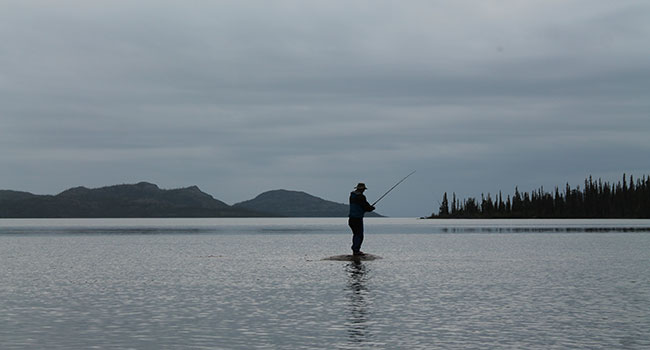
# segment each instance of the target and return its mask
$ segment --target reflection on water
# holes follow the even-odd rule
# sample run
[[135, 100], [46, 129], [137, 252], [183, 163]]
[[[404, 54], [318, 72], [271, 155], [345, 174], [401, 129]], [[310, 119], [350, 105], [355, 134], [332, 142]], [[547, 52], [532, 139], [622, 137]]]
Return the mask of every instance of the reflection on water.
[[367, 276], [367, 267], [360, 261], [355, 260], [346, 265], [346, 270], [348, 274], [349, 302], [348, 308], [349, 314], [349, 318], [346, 324], [350, 342], [354, 344], [367, 342], [369, 337], [368, 322], [368, 310], [369, 304], [368, 299]]
[[[650, 269], [650, 234], [623, 230], [650, 227], [650, 220], [463, 220], [420, 220], [368, 218], [368, 250], [383, 256], [383, 260], [350, 262], [318, 260], [348, 250], [348, 224], [341, 219], [157, 220], [30, 220], [0, 222], [0, 350], [135, 349], [244, 349], [451, 349], [650, 349]], [[438, 234], [451, 231], [465, 234]]]
[[583, 226], [575, 227], [465, 227], [459, 226], [461, 227], [444, 227], [440, 228], [440, 233], [603, 233], [622, 232], [626, 233], [633, 232], [650, 232], [650, 227], [581, 227]]

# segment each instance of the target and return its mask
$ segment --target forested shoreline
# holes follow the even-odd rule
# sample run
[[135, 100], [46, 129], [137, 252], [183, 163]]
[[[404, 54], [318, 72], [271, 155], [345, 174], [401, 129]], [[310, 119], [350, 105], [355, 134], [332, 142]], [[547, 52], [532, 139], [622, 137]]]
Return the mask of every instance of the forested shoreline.
[[521, 192], [516, 186], [514, 194], [504, 196], [500, 191], [494, 198], [490, 193], [486, 195], [482, 194], [480, 200], [472, 197], [461, 200], [453, 192], [450, 199], [445, 191], [437, 214], [433, 213], [429, 218], [650, 218], [650, 176], [645, 175], [641, 178], [635, 180], [632, 175], [623, 174], [622, 179], [615, 184], [604, 182], [600, 179], [594, 180], [591, 175], [584, 182], [584, 187], [577, 186], [573, 188], [567, 183], [563, 190], [556, 186], [553, 192], [546, 192], [543, 187], [529, 193]]

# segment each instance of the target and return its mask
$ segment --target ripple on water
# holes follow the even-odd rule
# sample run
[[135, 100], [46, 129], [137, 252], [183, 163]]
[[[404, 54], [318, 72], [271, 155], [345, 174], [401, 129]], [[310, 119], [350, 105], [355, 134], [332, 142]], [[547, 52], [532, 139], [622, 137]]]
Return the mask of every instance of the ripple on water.
[[0, 236], [0, 315], [0, 349], [59, 349], [82, 348], [117, 349], [272, 349], [281, 348], [304, 349], [477, 349], [494, 348], [561, 349], [640, 349], [649, 347], [650, 311], [650, 236], [637, 233], [568, 233], [384, 234], [369, 235], [364, 246], [385, 258], [377, 261], [319, 261], [340, 251], [349, 244], [347, 235], [321, 233], [331, 227], [326, 225], [316, 234], [283, 233], [276, 227], [270, 236], [256, 234], [140, 234]]

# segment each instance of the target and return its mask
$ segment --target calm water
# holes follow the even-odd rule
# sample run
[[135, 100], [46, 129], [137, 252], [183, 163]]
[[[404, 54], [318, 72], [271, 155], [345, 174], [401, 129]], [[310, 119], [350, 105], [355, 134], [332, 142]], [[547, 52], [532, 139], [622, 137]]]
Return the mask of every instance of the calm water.
[[464, 220], [367, 219], [364, 250], [384, 257], [380, 260], [360, 263], [320, 261], [327, 256], [348, 253], [351, 238], [344, 219], [159, 219], [151, 220], [0, 220], [0, 349], [609, 349], [648, 349], [650, 345], [650, 220]]

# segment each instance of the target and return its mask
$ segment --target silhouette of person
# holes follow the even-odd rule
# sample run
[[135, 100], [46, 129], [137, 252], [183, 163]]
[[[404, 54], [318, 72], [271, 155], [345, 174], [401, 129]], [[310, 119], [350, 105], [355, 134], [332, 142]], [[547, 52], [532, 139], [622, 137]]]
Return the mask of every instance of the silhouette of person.
[[348, 223], [353, 233], [352, 244], [351, 248], [354, 256], [364, 255], [364, 253], [360, 251], [364, 236], [364, 229], [363, 218], [366, 212], [370, 212], [376, 209], [375, 207], [369, 204], [363, 193], [367, 188], [364, 183], [360, 183], [355, 187], [355, 191], [350, 193], [349, 204], [349, 218]]

